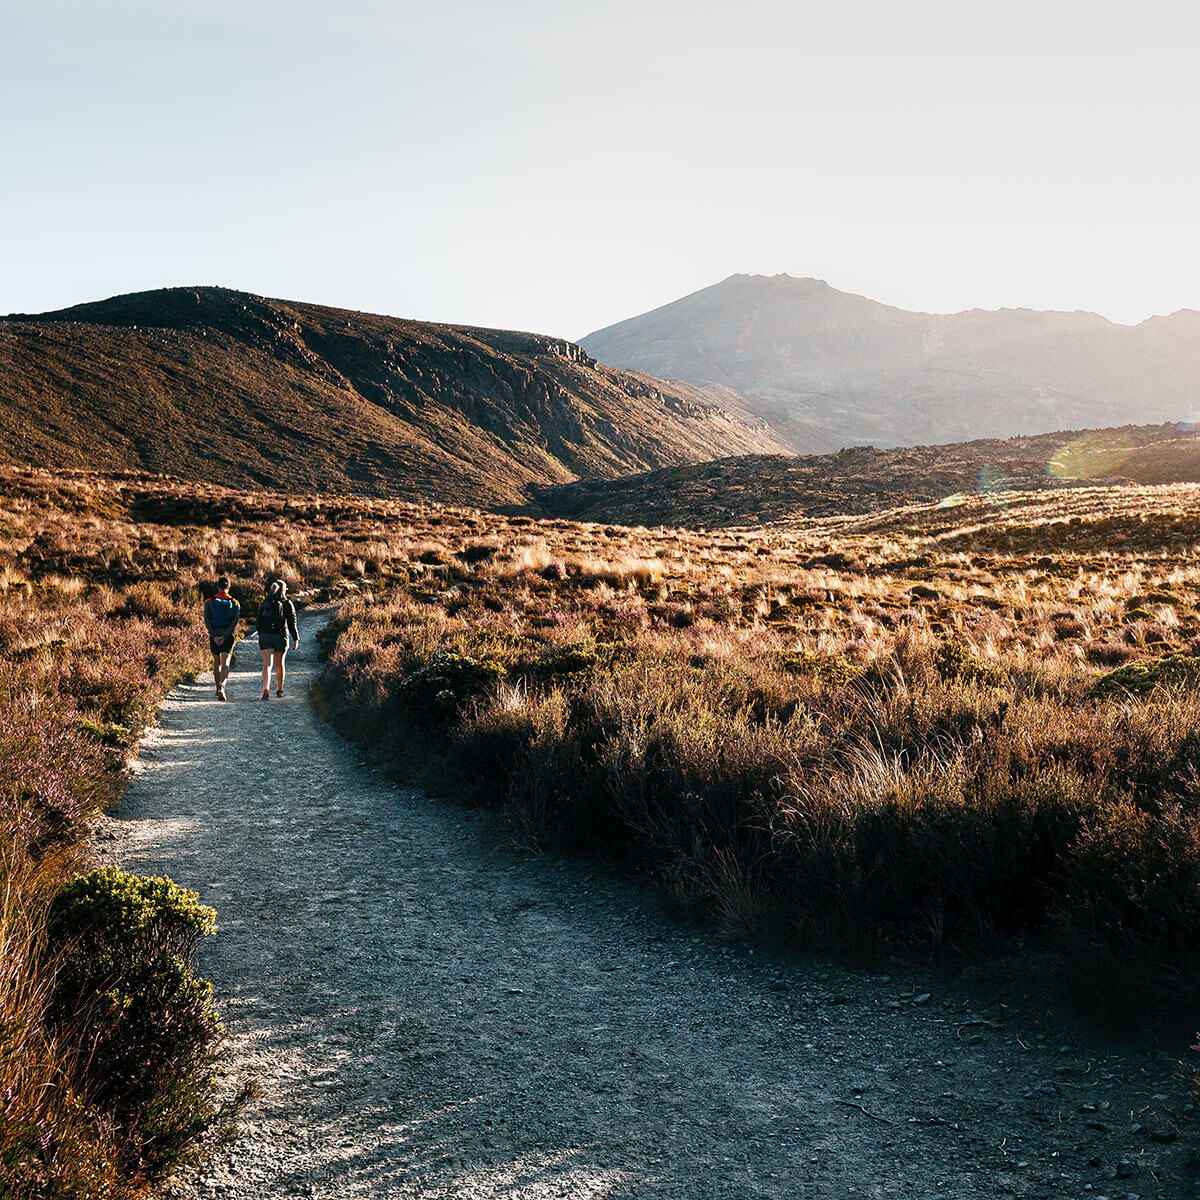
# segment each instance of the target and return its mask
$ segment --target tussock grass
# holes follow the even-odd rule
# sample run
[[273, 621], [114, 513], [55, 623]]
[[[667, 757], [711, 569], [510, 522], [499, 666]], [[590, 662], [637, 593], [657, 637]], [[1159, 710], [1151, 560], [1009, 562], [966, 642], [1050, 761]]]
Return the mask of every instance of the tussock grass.
[[[951, 511], [930, 506], [727, 532], [542, 525], [507, 536], [496, 518], [488, 556], [434, 557], [435, 540], [419, 543], [429, 566], [421, 581], [345, 607], [322, 683], [326, 710], [341, 728], [398, 771], [435, 760], [440, 778], [457, 769], [463, 791], [498, 809], [521, 844], [598, 848], [656, 877], [681, 909], [742, 933], [748, 929], [803, 944], [987, 950], [1014, 936], [1038, 936], [1074, 955], [1081, 947], [1182, 977], [1200, 934], [1200, 780], [1193, 765], [1200, 745], [1200, 705], [1189, 690], [1200, 623], [1193, 487], [1100, 488], [965, 502]], [[435, 694], [417, 685], [452, 661], [461, 674]]]

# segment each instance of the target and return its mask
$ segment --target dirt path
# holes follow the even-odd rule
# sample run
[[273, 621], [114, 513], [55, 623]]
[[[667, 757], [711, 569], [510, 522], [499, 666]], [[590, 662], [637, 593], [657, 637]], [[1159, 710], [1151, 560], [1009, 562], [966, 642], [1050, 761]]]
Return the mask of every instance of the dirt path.
[[1171, 1058], [1152, 1051], [1119, 1051], [1072, 1036], [997, 998], [923, 980], [866, 974], [727, 948], [662, 919], [652, 898], [630, 883], [568, 863], [519, 861], [480, 842], [475, 816], [386, 783], [310, 711], [304, 695], [315, 668], [309, 635], [290, 663], [289, 696], [260, 703], [254, 642], [244, 647], [224, 705], [213, 700], [210, 681], [182, 686], [170, 696], [101, 847], [126, 870], [169, 874], [218, 908], [221, 928], [201, 952], [230, 1027], [235, 1074], [257, 1076], [264, 1093], [249, 1109], [239, 1139], [179, 1189], [188, 1196], [632, 1198], [803, 1197], [1180, 1197], [1190, 1194], [1182, 1167], [1186, 1134], [1172, 1141], [1184, 1099]]

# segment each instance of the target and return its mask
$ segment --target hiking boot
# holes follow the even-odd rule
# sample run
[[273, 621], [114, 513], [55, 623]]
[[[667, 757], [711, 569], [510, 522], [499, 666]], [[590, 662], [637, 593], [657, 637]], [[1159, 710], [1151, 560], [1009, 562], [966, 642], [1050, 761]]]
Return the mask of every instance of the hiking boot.
[[270, 693], [269, 689], [264, 689], [261, 696], [261, 701], [268, 701], [270, 698]]
[[282, 688], [278, 688], [276, 692], [277, 697], [282, 697], [283, 693], [283, 689]]
[[220, 701], [226, 701], [227, 697], [225, 692], [223, 688], [219, 688], [216, 693], [216, 698]]

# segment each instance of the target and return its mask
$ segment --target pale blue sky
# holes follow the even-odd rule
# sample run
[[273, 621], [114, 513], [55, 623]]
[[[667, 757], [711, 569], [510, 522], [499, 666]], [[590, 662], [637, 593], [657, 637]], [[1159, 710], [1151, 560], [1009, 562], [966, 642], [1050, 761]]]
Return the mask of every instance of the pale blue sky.
[[381, 0], [0, 0], [0, 311], [37, 311], [142, 288], [203, 283], [425, 319], [534, 329], [575, 337], [740, 272], [807, 274], [902, 307], [941, 311], [1007, 305], [1091, 309], [1125, 322], [1200, 304], [1200, 170], [1198, 166], [1200, 10], [1193, 4], [853, 0], [809, 2], [643, 0], [386, 3]]

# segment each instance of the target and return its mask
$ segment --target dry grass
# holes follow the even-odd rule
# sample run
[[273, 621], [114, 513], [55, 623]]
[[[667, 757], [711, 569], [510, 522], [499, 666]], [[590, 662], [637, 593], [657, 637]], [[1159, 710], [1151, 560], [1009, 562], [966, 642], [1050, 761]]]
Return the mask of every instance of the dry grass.
[[199, 606], [205, 585], [223, 571], [252, 611], [267, 572], [284, 574], [301, 598], [346, 600], [330, 635], [322, 701], [333, 720], [385, 765], [409, 773], [427, 764], [500, 812], [521, 845], [599, 847], [659, 879], [678, 905], [734, 931], [765, 931], [801, 942], [988, 948], [1015, 932], [1171, 966], [1186, 981], [1199, 943], [1200, 706], [1188, 684], [1200, 633], [1198, 488], [1083, 489], [710, 533], [509, 518], [421, 504], [223, 491], [143, 476], [7, 470], [0, 506], [0, 824], [0, 1001], [6, 1021], [0, 1069], [0, 1176], [11, 1195], [133, 1195], [146, 1181], [119, 1169], [122, 1131], [84, 1103], [86, 1065], [69, 1037], [49, 1038], [40, 1015], [52, 972], [39, 916], [62, 883], [86, 864], [86, 839], [98, 813], [119, 791], [125, 757], [164, 691], [207, 659]]
[[1180, 969], [1200, 933], [1200, 857], [1192, 848], [1200, 807], [1194, 759], [1200, 744], [1200, 706], [1186, 686], [1200, 629], [1196, 488], [1081, 488], [723, 532], [540, 523], [525, 530], [492, 519], [488, 555], [461, 554], [460, 530], [421, 540], [422, 575], [344, 613], [324, 683], [328, 712], [381, 760], [405, 771], [434, 754], [483, 800], [499, 801], [520, 843], [597, 846], [654, 874], [684, 908], [740, 930], [751, 927], [798, 942], [984, 947], [1017, 932]]

